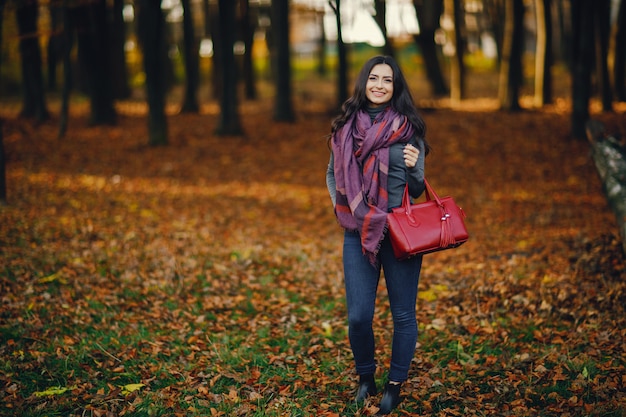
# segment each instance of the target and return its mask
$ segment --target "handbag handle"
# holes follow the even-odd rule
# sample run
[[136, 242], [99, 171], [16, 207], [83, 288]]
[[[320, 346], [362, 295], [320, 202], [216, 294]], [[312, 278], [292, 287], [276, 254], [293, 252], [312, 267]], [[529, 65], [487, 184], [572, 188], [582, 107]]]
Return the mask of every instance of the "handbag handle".
[[[455, 240], [450, 228], [450, 221], [449, 223], [450, 214], [445, 206], [442, 202], [437, 194], [424, 177], [426, 197], [427, 201], [434, 201], [441, 211], [441, 215], [440, 219], [441, 223], [440, 240], [440, 247], [448, 247], [451, 245], [455, 244]], [[417, 225], [418, 223], [412, 214], [411, 204], [408, 187], [408, 182], [406, 183], [404, 192], [402, 206], [406, 214], [408, 220], [410, 224]]]
[[[424, 177], [426, 201], [435, 200], [439, 207], [444, 207], [439, 197], [426, 179]], [[411, 215], [411, 203], [408, 186], [408, 181], [405, 186], [402, 203], [402, 207], [404, 208], [407, 215]]]

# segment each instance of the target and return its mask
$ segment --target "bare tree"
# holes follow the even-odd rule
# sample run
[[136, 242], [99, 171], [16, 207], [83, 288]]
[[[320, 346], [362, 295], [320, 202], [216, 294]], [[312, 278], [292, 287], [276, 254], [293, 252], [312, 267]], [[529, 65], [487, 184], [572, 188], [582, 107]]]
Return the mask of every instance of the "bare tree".
[[551, 0], [535, 0], [535, 4], [537, 28], [537, 32], [535, 58], [535, 81], [534, 102], [535, 106], [540, 107], [552, 101], [551, 80], [552, 54], [552, 41], [551, 4]]
[[253, 55], [254, 33], [257, 26], [258, 16], [253, 13], [248, 0], [240, 0], [241, 10], [241, 31], [245, 48], [242, 68], [245, 90], [245, 97], [250, 100], [255, 100], [257, 97], [256, 80], [253, 62]]
[[107, 11], [106, 0], [93, 0], [82, 6], [86, 18], [82, 22], [79, 32], [85, 35], [85, 42], [82, 46], [83, 50], [81, 56], [85, 58], [83, 65], [87, 72], [91, 108], [90, 115], [90, 121], [92, 125], [112, 124], [116, 122], [117, 116], [113, 104], [113, 100], [109, 53], [109, 27], [107, 19]]
[[168, 145], [167, 120], [165, 114], [166, 79], [164, 57], [162, 53], [165, 42], [165, 23], [160, 0], [141, 0], [137, 3], [138, 9], [138, 30], [143, 52], [143, 62], [146, 79], [146, 90], [148, 105], [148, 117], [149, 145], [154, 146]]
[[197, 95], [199, 80], [199, 59], [198, 42], [195, 35], [192, 9], [190, 5], [190, 0], [182, 0], [181, 3], [184, 11], [183, 20], [183, 43], [184, 45], [183, 52], [185, 72], [185, 93], [183, 103], [181, 107], [181, 111], [195, 113], [199, 111], [199, 105]]
[[594, 44], [595, 56], [595, 60], [596, 78], [601, 96], [603, 111], [609, 112], [613, 110], [612, 105], [613, 98], [608, 65], [608, 55], [610, 31], [611, 26], [610, 23], [611, 0], [596, 0], [594, 3], [594, 10], [593, 21], [595, 45]]
[[415, 9], [420, 30], [419, 34], [414, 36], [414, 40], [418, 46], [423, 58], [426, 70], [427, 77], [431, 84], [434, 95], [444, 96], [448, 94], [448, 88], [445, 83], [438, 55], [438, 48], [435, 42], [435, 34], [440, 26], [439, 22], [443, 11], [443, 0], [413, 0], [413, 4]]
[[117, 99], [125, 99], [130, 97], [132, 93], [129, 84], [125, 50], [126, 42], [126, 32], [125, 23], [123, 17], [124, 0], [113, 0], [110, 37], [110, 48], [111, 76], [113, 97]]
[[221, 109], [220, 116], [220, 121], [216, 130], [216, 134], [221, 135], [232, 135], [237, 136], [243, 134], [238, 111], [237, 86], [237, 72], [233, 48], [234, 44], [235, 34], [232, 28], [236, 26], [236, 3], [231, 0], [219, 0], [219, 33], [221, 64], [221, 77], [222, 91], [220, 97]]
[[445, 0], [445, 7], [452, 15], [454, 26], [449, 35], [454, 46], [454, 55], [451, 61], [450, 86], [450, 98], [453, 103], [458, 103], [464, 98], [465, 88], [465, 72], [464, 59], [465, 43], [463, 35], [464, 31], [463, 18], [464, 14], [462, 2], [459, 0]]
[[594, 5], [590, 2], [586, 0], [571, 0], [572, 10], [572, 31], [573, 35], [572, 60], [572, 100], [571, 129], [573, 137], [583, 139], [586, 137], [585, 125], [589, 118], [589, 104], [591, 93], [591, 75], [593, 63], [593, 46], [594, 38], [593, 33]]
[[317, 21], [319, 25], [320, 29], [320, 36], [318, 46], [318, 60], [317, 71], [320, 76], [325, 76], [327, 72], [327, 64], [326, 60], [327, 54], [327, 38], [325, 29], [324, 18], [324, 14], [323, 10], [316, 15]]
[[[6, 171], [6, 157], [4, 148], [3, 135], [3, 127], [4, 121], [0, 116], [0, 205], [6, 205], [7, 203]], [[4, 17], [4, 8], [7, 0], [0, 0], [0, 22], [2, 22]], [[2, 30], [0, 30], [0, 45], [2, 45]], [[3, 64], [1, 55], [0, 57], [0, 65]]]
[[386, 0], [374, 0], [375, 14], [374, 19], [380, 29], [384, 39], [383, 52], [386, 55], [390, 56], [394, 56], [395, 54], [394, 48], [389, 38], [387, 33], [386, 18]]
[[502, 46], [504, 34], [505, 10], [505, 0], [484, 0], [484, 4], [485, 12], [488, 17], [494, 37], [498, 60], [498, 65], [500, 65], [502, 54]]
[[328, 4], [329, 4], [334, 13], [337, 27], [337, 42], [338, 64], [337, 96], [337, 108], [341, 107], [348, 97], [348, 79], [347, 75], [348, 69], [347, 50], [343, 38], [341, 14], [341, 0], [329, 0]]
[[620, 3], [617, 20], [617, 27], [615, 35], [615, 39], [614, 70], [614, 82], [615, 92], [618, 100], [622, 101], [626, 101], [626, 1], [622, 0]]
[[39, 43], [38, 28], [39, 8], [39, 4], [37, 0], [32, 1], [22, 1], [17, 3], [16, 16], [19, 33], [19, 46], [21, 61], [23, 85], [23, 96], [22, 108], [20, 112], [20, 117], [33, 118], [39, 122], [49, 119], [49, 113], [46, 106], [43, 80], [41, 51]]
[[515, 111], [522, 109], [519, 103], [519, 91], [522, 81], [522, 70], [523, 22], [524, 7], [523, 0], [505, 0], [505, 17], [502, 50], [502, 54], [499, 79], [499, 97], [500, 107], [502, 110]]
[[272, 22], [274, 26], [274, 39], [276, 43], [276, 77], [275, 81], [276, 87], [276, 99], [274, 113], [274, 121], [290, 122], [294, 120], [294, 116], [291, 93], [291, 70], [290, 53], [289, 30], [289, 0], [272, 0]]

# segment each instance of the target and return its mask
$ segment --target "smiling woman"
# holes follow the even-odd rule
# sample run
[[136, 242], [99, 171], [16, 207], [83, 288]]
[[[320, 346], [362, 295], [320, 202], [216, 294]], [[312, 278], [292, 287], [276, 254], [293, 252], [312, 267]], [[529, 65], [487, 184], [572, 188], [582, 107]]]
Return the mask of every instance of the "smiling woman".
[[354, 402], [361, 403], [377, 394], [375, 375], [377, 367], [375, 341], [372, 327], [379, 279], [383, 270], [393, 319], [393, 335], [391, 360], [383, 395], [380, 404], [380, 414], [389, 414], [400, 402], [400, 389], [403, 382], [407, 379], [417, 340], [416, 299], [422, 261], [422, 255], [403, 260], [395, 258], [387, 231], [387, 215], [392, 208], [400, 206], [406, 185], [412, 197], [418, 198], [424, 190], [424, 160], [429, 148], [424, 138], [425, 126], [414, 105], [406, 80], [395, 60], [387, 56], [375, 56], [365, 63], [358, 75], [353, 95], [342, 105], [343, 113], [336, 118], [331, 127], [332, 151], [326, 174], [327, 185], [338, 222], [344, 230], [343, 256], [344, 278], [348, 316], [349, 339], [359, 380]]
[[390, 101], [393, 94], [393, 70], [388, 64], [378, 64], [372, 68], [371, 72], [370, 72], [366, 86], [366, 96], [370, 103], [370, 107], [378, 107], [384, 105]]

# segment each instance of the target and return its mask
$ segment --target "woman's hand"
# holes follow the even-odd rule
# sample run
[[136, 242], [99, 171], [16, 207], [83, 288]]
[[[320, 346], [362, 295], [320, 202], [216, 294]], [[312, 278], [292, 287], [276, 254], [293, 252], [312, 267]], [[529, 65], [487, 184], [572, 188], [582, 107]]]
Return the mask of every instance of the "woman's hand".
[[412, 144], [408, 144], [404, 147], [403, 151], [404, 155], [404, 159], [406, 167], [411, 168], [415, 167], [416, 164], [420, 153], [419, 149], [412, 145]]

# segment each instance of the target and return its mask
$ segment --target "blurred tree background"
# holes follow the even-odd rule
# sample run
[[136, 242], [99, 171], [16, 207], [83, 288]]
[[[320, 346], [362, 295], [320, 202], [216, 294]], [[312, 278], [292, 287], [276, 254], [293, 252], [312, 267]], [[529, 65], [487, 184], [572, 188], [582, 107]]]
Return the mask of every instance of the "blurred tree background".
[[[225, 0], [96, 0], [82, 1], [0, 0], [1, 37], [0, 92], [4, 104], [21, 99], [18, 116], [40, 122], [50, 118], [49, 102], [59, 102], [58, 136], [63, 137], [69, 126], [70, 99], [88, 100], [92, 125], [114, 124], [121, 103], [146, 103], [148, 142], [151, 146], [168, 145], [167, 105], [174, 102], [175, 112], [201, 112], [204, 105], [219, 105], [219, 122], [214, 134], [244, 136], [240, 120], [240, 101], [271, 97], [274, 102], [274, 122], [292, 122], [298, 114], [298, 104], [321, 103], [330, 113], [337, 110], [350, 93], [350, 80], [365, 59], [376, 53], [395, 55], [407, 73], [422, 107], [430, 105], [425, 99], [439, 100], [446, 98], [452, 107], [474, 96], [493, 98], [501, 111], [518, 111], [554, 103], [555, 97], [566, 100], [571, 115], [570, 136], [585, 139], [591, 98], [597, 97], [606, 113], [613, 111], [613, 103], [626, 101], [626, 7], [621, 0], [433, 0]], [[532, 97], [529, 103], [522, 103], [523, 97]]]
[[470, 0], [386, 0], [242, 0], [221, 2], [216, 0], [108, 1], [101, 0], [79, 1], [2, 0], [0, 10], [2, 14], [2, 57], [0, 91], [4, 101], [16, 95], [22, 97], [21, 116], [41, 121], [48, 117], [48, 98], [58, 94], [66, 105], [71, 93], [89, 99], [93, 124], [115, 123], [115, 101], [144, 98], [150, 107], [151, 144], [167, 143], [167, 128], [162, 109], [167, 98], [180, 91], [180, 111], [199, 111], [200, 104], [219, 102], [222, 120], [218, 132], [238, 134], [238, 99], [253, 100], [260, 94], [275, 96], [275, 119], [289, 121], [298, 110], [294, 108], [293, 95], [322, 94], [321, 88], [309, 92], [303, 86], [315, 76], [335, 89], [329, 109], [339, 106], [349, 92], [349, 80], [366, 56], [376, 53], [395, 54], [409, 74], [424, 73], [429, 88], [418, 92], [417, 97], [448, 97], [455, 104], [486, 87], [474, 84], [472, 74], [483, 73], [497, 78], [497, 92], [483, 92], [498, 99], [500, 108], [515, 111], [521, 109], [520, 96], [522, 90], [534, 96], [533, 108], [552, 102], [556, 79], [567, 78], [571, 86], [572, 136], [583, 137], [590, 97], [600, 97], [604, 110], [611, 111], [613, 101], [626, 101], [624, 2], [619, 0]]

